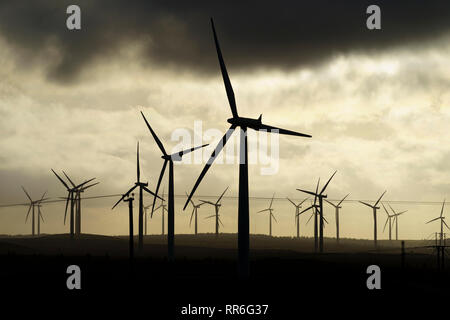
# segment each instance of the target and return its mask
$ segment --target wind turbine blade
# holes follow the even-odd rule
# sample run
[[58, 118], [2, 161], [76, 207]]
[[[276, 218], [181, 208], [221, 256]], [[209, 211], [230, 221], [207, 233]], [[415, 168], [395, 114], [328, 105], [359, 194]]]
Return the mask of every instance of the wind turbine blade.
[[316, 190], [314, 196], [314, 205], [316, 205], [316, 202], [318, 193], [318, 189], [320, 181], [320, 177], [319, 176], [318, 181], [316, 186]]
[[447, 228], [448, 229], [450, 230], [449, 226], [448, 226], [444, 220], [442, 220], [443, 223]]
[[301, 189], [295, 189], [298, 191], [309, 194], [315, 196], [317, 195], [313, 192]]
[[324, 199], [325, 201], [331, 205], [336, 208], [338, 205], [335, 205], [335, 204], [331, 202], [326, 199]]
[[216, 49], [218, 58], [223, 79], [227, 95], [233, 118], [237, 118], [238, 114], [236, 104], [234, 93], [227, 71], [223, 57], [221, 51], [219, 43], [212, 18], [211, 19], [211, 24], [213, 32]]
[[31, 202], [33, 201], [28, 193], [23, 186], [21, 186], [26, 195]]
[[219, 203], [225, 193], [228, 189], [229, 188], [227, 185], [227, 187], [220, 196], [217, 201], [216, 204], [220, 204]]
[[272, 131], [277, 130], [278, 132], [278, 134], [290, 135], [294, 136], [307, 137], [311, 138], [312, 136], [310, 135], [292, 131], [276, 127], [263, 124], [261, 124], [257, 126], [256, 129], [263, 130]]
[[405, 211], [400, 212], [396, 214], [398, 216], [402, 214], [407, 212], [409, 210], [405, 210]]
[[311, 214], [310, 218], [307, 220], [306, 225], [308, 224], [311, 219], [314, 215], [315, 214]]
[[306, 198], [300, 202], [298, 206], [299, 207], [307, 200], [309, 199], [307, 198]]
[[42, 196], [40, 200], [38, 201], [41, 202], [48, 199], [49, 198], [44, 199], [45, 195], [46, 195], [47, 191], [45, 191]]
[[275, 193], [274, 193], [270, 203], [269, 208], [272, 208], [272, 205], [274, 198]]
[[224, 227], [224, 225], [221, 220], [219, 216], [218, 220], [220, 224]]
[[52, 168], [51, 171], [55, 174], [58, 179], [66, 188], [67, 189], [69, 189], [69, 187], [63, 179], [62, 181], [62, 179]]
[[83, 191], [91, 187], [99, 184], [101, 182], [98, 182], [94, 183], [82, 188], [82, 192]]
[[90, 179], [85, 181], [77, 186], [74, 187], [77, 188], [77, 189], [94, 180], [95, 179], [97, 178], [92, 178]]
[[[160, 174], [155, 192], [156, 196], [158, 193], [159, 189], [162, 179], [164, 175], [165, 171], [168, 161], [167, 159], [166, 159], [163, 164]], [[156, 201], [156, 197], [154, 197], [152, 206], [151, 217], [153, 214]]]
[[361, 203], [371, 208], [375, 207], [365, 202], [361, 201], [358, 201]]
[[208, 219], [214, 217], [215, 217], [215, 215], [211, 215], [211, 216], [206, 217], [203, 219]]
[[387, 224], [390, 219], [388, 215], [388, 219], [387, 217], [383, 230], [383, 232], [384, 232]]
[[194, 186], [183, 208], [184, 211], [189, 202], [203, 178], [220, 152], [223, 148], [227, 142], [236, 127], [236, 125], [232, 124], [225, 134], [222, 139], [218, 144], [215, 149], [212, 153], [210, 158], [203, 169]]
[[137, 143], [137, 182], [140, 182], [140, 164], [139, 157], [140, 159], [139, 154], [139, 140]]
[[321, 191], [320, 194], [322, 194], [325, 190], [332, 179], [337, 172], [337, 170], [336, 170], [329, 179], [324, 186]]
[[444, 201], [441, 209], [441, 212], [440, 217], [444, 216], [443, 215], [443, 212], [445, 203], [445, 199]]
[[292, 199], [287, 198], [286, 199], [290, 202], [296, 207], [298, 206], [291, 200]]
[[26, 223], [31, 209], [32, 207], [32, 205], [30, 205], [26, 216], [25, 223]]
[[441, 219], [441, 217], [440, 217], [433, 219], [425, 223], [427, 224], [431, 222], [435, 221], [439, 219]]
[[67, 213], [69, 201], [71, 201], [72, 191], [69, 191], [68, 197], [67, 197], [65, 210], [64, 221], [64, 225], [65, 225]]
[[198, 149], [202, 148], [209, 145], [210, 144], [205, 144], [200, 146], [199, 146], [184, 150], [174, 154], [171, 156], [175, 156], [175, 155], [180, 157], [180, 158], [184, 155], [194, 151]]
[[393, 213], [394, 214], [396, 214], [396, 212], [388, 202], [388, 205]]
[[348, 194], [336, 205], [338, 206], [350, 195]]
[[385, 206], [384, 207], [384, 203], [382, 203], [382, 207], [383, 207], [388, 217], [390, 217], [390, 216]]
[[144, 119], [145, 122], [153, 137], [160, 149], [163, 154], [163, 155], [167, 155], [167, 154], [162, 143], [153, 130], [150, 125], [143, 113], [141, 110], [141, 114]]
[[322, 218], [328, 225], [328, 222], [325, 217], [322, 217]]
[[267, 208], [269, 209], [264, 209], [257, 212], [258, 213], [269, 211], [271, 209]]
[[305, 209], [299, 213], [299, 215], [315, 207], [312, 205], [311, 206]]
[[[193, 207], [195, 207], [195, 205], [192, 199], [190, 199], [190, 201]], [[189, 196], [187, 192], [185, 192], [186, 196], [188, 197]]]
[[277, 222], [277, 220], [273, 214], [271, 213], [270, 213], [272, 218], [276, 221], [274, 222]]
[[189, 225], [190, 227], [191, 225], [194, 214], [195, 210], [195, 207], [194, 207], [192, 212], [191, 215]]
[[62, 171], [63, 173], [69, 181], [74, 188], [75, 186], [75, 184], [73, 182], [64, 171]]
[[39, 206], [38, 209], [38, 216], [41, 218], [42, 222], [45, 222], [43, 217], [42, 212]]
[[387, 191], [388, 190], [385, 190], [380, 197], [376, 202], [374, 205], [375, 208], [379, 202], [384, 195]]
[[159, 198], [160, 200], [165, 201], [165, 200], [154, 193], [146, 187], [144, 186], [141, 187], [148, 193], [154, 196], [155, 197]]
[[115, 204], [112, 208], [113, 209], [127, 196], [139, 185], [136, 185], [134, 186], [124, 194], [122, 196]]
[[198, 200], [204, 204], [209, 204], [214, 206], [216, 204], [210, 201], [200, 199]]

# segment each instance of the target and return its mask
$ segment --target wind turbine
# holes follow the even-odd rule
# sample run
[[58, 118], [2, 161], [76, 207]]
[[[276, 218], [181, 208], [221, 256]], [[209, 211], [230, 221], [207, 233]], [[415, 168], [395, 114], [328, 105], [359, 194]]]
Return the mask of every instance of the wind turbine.
[[[67, 174], [63, 171], [63, 173], [66, 177], [72, 186], [75, 190], [74, 192], [75, 194], [74, 199], [75, 203], [74, 207], [75, 211], [75, 233], [78, 237], [81, 233], [81, 193], [82, 193], [89, 188], [98, 184], [100, 183], [98, 182], [86, 186], [82, 185], [77, 187]], [[95, 179], [94, 177], [91, 181]]]
[[273, 202], [275, 193], [274, 193], [270, 203], [269, 208], [258, 211], [257, 213], [260, 213], [268, 211], [269, 213], [269, 236], [272, 236], [272, 217], [277, 223], [277, 221], [274, 215], [273, 214], [274, 209], [272, 207]]
[[300, 213], [301, 215], [300, 210], [302, 208], [302, 204], [309, 198], [306, 198], [298, 204], [295, 204], [291, 199], [287, 198], [286, 198], [289, 202], [293, 204], [295, 208], [295, 219], [297, 234], [297, 238], [301, 237], [300, 236], [299, 223]]
[[387, 217], [383, 230], [384, 233], [387, 224], [389, 223], [389, 240], [392, 240], [392, 231], [391, 233], [392, 225], [392, 218], [394, 218], [394, 216], [389, 214], [386, 208], [382, 202], [382, 205], [387, 215]]
[[42, 217], [40, 207], [41, 202], [46, 200], [49, 198], [44, 198], [46, 194], [46, 192], [45, 191], [40, 200], [32, 200], [31, 196], [29, 194], [23, 186], [21, 187], [30, 201], [30, 205], [26, 216], [25, 223], [27, 222], [28, 217], [30, 213], [31, 210], [32, 214], [32, 236], [35, 236], [35, 207], [39, 208], [38, 209], [38, 218], [37, 216], [38, 222], [38, 236], [40, 233], [40, 217], [42, 220]]
[[[301, 189], [297, 189], [297, 190], [314, 196], [314, 205], [316, 204], [316, 200], [318, 197], [319, 203], [319, 211], [320, 217], [319, 224], [320, 222], [319, 233], [319, 250], [321, 254], [323, 251], [323, 230], [324, 226], [323, 221], [324, 223], [323, 214], [323, 199], [328, 197], [322, 193], [326, 190], [326, 189], [331, 180], [337, 172], [338, 171], [335, 171], [324, 186], [320, 192], [321, 193], [317, 193], [317, 189], [316, 187], [316, 192], [309, 191]], [[319, 181], [318, 183], [317, 187], [319, 185]]]
[[[205, 203], [195, 204], [192, 199], [190, 199], [190, 203], [191, 203], [193, 207], [193, 211], [192, 211], [190, 219], [189, 226], [191, 226], [192, 220], [195, 216], [194, 222], [195, 226], [195, 233], [197, 236], [198, 230], [198, 209]], [[186, 192], [186, 196], [188, 197], [188, 195]]]
[[374, 227], [374, 243], [376, 247], [377, 245], [377, 210], [381, 208], [376, 206], [387, 191], [384, 191], [377, 201], [376, 201], [374, 205], [371, 205], [365, 202], [361, 201], [358, 201], [361, 203], [373, 209]]
[[223, 225], [219, 218], [219, 210], [221, 206], [221, 204], [220, 202], [223, 196], [228, 189], [230, 187], [227, 187], [223, 192], [215, 203], [205, 200], [198, 200], [200, 201], [204, 204], [209, 204], [215, 207], [215, 215], [213, 215], [207, 218], [215, 217], [215, 233], [217, 237], [219, 233], [219, 222]]
[[[319, 205], [316, 204], [311, 201], [311, 206], [307, 208], [300, 212], [300, 214], [301, 214], [310, 210], [312, 210], [312, 213], [309, 219], [307, 220], [306, 225], [308, 224], [310, 220], [314, 217], [314, 237], [315, 243], [314, 241], [315, 247], [315, 252], [317, 252], [318, 248], [318, 219], [320, 218], [320, 214]], [[322, 217], [321, 221], [322, 220], [328, 223], [328, 221], [324, 218], [326, 217]]]
[[[65, 224], [69, 202], [70, 202], [70, 237], [73, 238], [74, 236], [74, 225], [75, 221], [74, 217], [76, 201], [76, 196], [75, 198], [78, 188], [79, 188], [90, 182], [96, 178], [94, 178], [90, 179], [76, 186], [70, 187], [68, 185], [52, 168], [51, 170], [62, 184], [65, 186], [68, 192], [68, 195], [66, 199], [65, 213], [64, 218], [64, 224]], [[68, 177], [63, 170], [64, 175], [68, 178]]]
[[214, 26], [212, 18], [211, 23], [217, 54], [224, 83], [228, 99], [232, 114], [232, 117], [227, 120], [231, 125], [221, 140], [216, 147], [196, 182], [183, 208], [185, 210], [188, 204], [206, 173], [229, 139], [236, 128], [240, 126], [240, 154], [239, 177], [238, 225], [238, 248], [239, 274], [243, 277], [248, 276], [249, 270], [249, 203], [248, 180], [248, 159], [247, 136], [247, 129], [262, 130], [266, 131], [269, 130], [275, 133], [299, 136], [304, 137], [312, 137], [308, 135], [263, 124], [262, 121], [262, 114], [258, 119], [240, 117], [237, 110], [235, 98], [233, 90], [222, 55]]
[[112, 208], [112, 210], [116, 206], [134, 190], [134, 189], [139, 188], [139, 225], [138, 248], [141, 252], [143, 248], [143, 215], [144, 211], [143, 196], [143, 190], [155, 197], [161, 198], [147, 188], [148, 184], [140, 181], [140, 170], [139, 147], [139, 141], [137, 144], [137, 181], [134, 186], [127, 191], [116, 203]]
[[[164, 235], [165, 229], [165, 222], [164, 218], [165, 212], [168, 212], [167, 205], [166, 206], [165, 202], [161, 201], [160, 207], [159, 205], [154, 211], [156, 212], [156, 211], [161, 208], [162, 227], [162, 235]], [[164, 199], [164, 192], [163, 190], [162, 199]], [[164, 188], [163, 189], [164, 191]]]
[[444, 236], [443, 238], [444, 232], [443, 234], [444, 229], [443, 227], [444, 225], [450, 230], [449, 226], [448, 226], [444, 220], [446, 218], [443, 216], [443, 212], [445, 204], [445, 199], [444, 201], [441, 210], [440, 216], [431, 220], [425, 223], [427, 224], [434, 221], [439, 220], [440, 220], [441, 224], [441, 230], [440, 235], [441, 241], [442, 243]]
[[389, 203], [388, 204], [393, 213], [393, 217], [394, 221], [393, 222], [395, 221], [396, 229], [396, 240], [398, 240], [398, 216], [400, 216], [402, 214], [407, 212], [407, 210], [401, 212], [397, 212], [391, 207]]
[[[168, 207], [168, 259], [173, 261], [174, 257], [174, 225], [175, 221], [174, 212], [174, 171], [173, 169], [174, 161], [181, 161], [183, 156], [184, 155], [209, 145], [207, 144], [180, 151], [170, 155], [167, 153], [162, 143], [152, 128], [141, 110], [141, 114], [146, 124], [159, 148], [163, 155], [161, 157], [164, 161], [158, 181], [156, 190], [156, 194], [158, 194], [159, 187], [164, 174], [168, 162], [169, 164], [169, 185], [168, 196], [169, 200]], [[152, 207], [152, 212], [153, 214], [156, 199], [154, 199]]]
[[335, 212], [336, 228], [336, 236], [337, 242], [338, 244], [340, 239], [339, 234], [339, 211], [342, 207], [340, 206], [345, 199], [350, 195], [348, 194], [336, 204], [333, 203], [327, 200], [324, 200], [335, 208]]
[[[130, 262], [132, 262], [134, 258], [134, 241], [133, 220], [133, 209], [134, 193], [131, 193], [131, 198], [129, 195], [129, 191], [126, 195], [125, 193], [121, 199], [125, 202], [128, 202], [129, 212], [129, 252]], [[114, 207], [111, 209], [114, 209], [115, 205]]]

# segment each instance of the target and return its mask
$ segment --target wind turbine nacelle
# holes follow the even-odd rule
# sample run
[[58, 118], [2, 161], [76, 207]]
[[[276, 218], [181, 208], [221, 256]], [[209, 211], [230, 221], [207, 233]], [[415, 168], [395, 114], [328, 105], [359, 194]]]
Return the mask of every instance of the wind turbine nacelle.
[[262, 123], [262, 115], [259, 115], [261, 116], [257, 119], [240, 117], [235, 117], [227, 119], [227, 122], [236, 126], [254, 128], [252, 129], [258, 130], [260, 126]]

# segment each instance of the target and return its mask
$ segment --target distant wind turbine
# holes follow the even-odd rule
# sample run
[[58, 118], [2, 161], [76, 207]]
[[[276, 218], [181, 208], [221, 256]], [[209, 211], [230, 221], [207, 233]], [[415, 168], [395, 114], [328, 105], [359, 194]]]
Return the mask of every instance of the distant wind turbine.
[[407, 210], [401, 212], [397, 212], [393, 209], [389, 203], [388, 204], [393, 213], [393, 217], [396, 227], [396, 240], [398, 240], [398, 217], [404, 213], [408, 212], [407, 211]]
[[376, 247], [377, 245], [377, 210], [381, 208], [376, 206], [378, 205], [378, 204], [386, 192], [385, 190], [376, 202], [374, 205], [372, 205], [362, 201], [358, 201], [361, 203], [371, 208], [372, 208], [373, 212], [374, 226], [374, 243]]
[[387, 217], [383, 230], [384, 233], [387, 224], [389, 223], [389, 240], [392, 240], [392, 220], [394, 217], [393, 215], [389, 214], [389, 213], [384, 205], [384, 203], [382, 203], [383, 208], [385, 211], [387, 215]]
[[248, 276], [249, 272], [249, 208], [248, 173], [247, 129], [270, 131], [275, 133], [305, 137], [312, 137], [309, 135], [300, 133], [266, 125], [262, 123], [262, 114], [258, 119], [240, 117], [238, 113], [233, 89], [230, 81], [214, 26], [213, 20], [211, 18], [211, 24], [218, 58], [222, 75], [230, 107], [233, 117], [227, 120], [231, 125], [221, 140], [216, 147], [211, 156], [194, 185], [190, 194], [184, 206], [183, 210], [185, 209], [208, 170], [227, 142], [236, 128], [240, 126], [240, 154], [239, 177], [238, 225], [238, 245], [239, 275], [244, 278]]
[[[155, 210], [154, 208], [154, 212], [157, 212], [160, 208], [161, 210], [162, 226], [162, 230], [161, 234], [164, 235], [165, 233], [165, 216], [164, 218], [166, 211], [168, 214], [168, 210], [167, 207], [166, 202], [161, 201], [161, 203]], [[164, 192], [163, 190], [162, 199], [166, 199], [164, 197]], [[164, 191], [164, 188], [163, 189]]]
[[[78, 185], [71, 187], [69, 187], [67, 183], [52, 169], [51, 170], [62, 184], [63, 184], [68, 192], [68, 197], [67, 195], [66, 202], [64, 220], [64, 224], [65, 224], [69, 202], [70, 202], [70, 237], [72, 238], [74, 237], [75, 227], [75, 219], [76, 199], [76, 195], [78, 191], [78, 189], [82, 187], [86, 184], [94, 180], [95, 178], [90, 179]], [[63, 171], [64, 175], [68, 178], [67, 174]]]
[[112, 208], [113, 209], [124, 199], [129, 196], [129, 195], [134, 189], [139, 188], [139, 213], [138, 248], [141, 252], [143, 248], [143, 221], [144, 212], [143, 195], [143, 190], [155, 197], [159, 197], [154, 193], [147, 188], [148, 184], [140, 181], [140, 170], [139, 147], [139, 141], [137, 144], [137, 180], [134, 186], [127, 191], [115, 204]]
[[269, 215], [269, 236], [272, 236], [272, 217], [277, 223], [277, 221], [274, 215], [273, 214], [274, 209], [272, 207], [273, 202], [275, 193], [274, 192], [272, 199], [271, 199], [269, 207], [266, 209], [261, 210], [256, 213], [269, 212], [268, 217]]
[[[133, 221], [133, 209], [134, 193], [131, 193], [131, 197], [128, 192], [126, 195], [125, 193], [121, 199], [121, 201], [128, 202], [129, 212], [129, 253], [130, 261], [132, 262], [134, 258], [134, 242]], [[114, 209], [115, 205], [114, 207], [111, 209]]]
[[286, 198], [295, 208], [295, 221], [296, 225], [297, 237], [298, 239], [300, 236], [300, 230], [299, 226], [300, 216], [300, 209], [302, 208], [302, 204], [309, 198], [305, 198], [304, 200], [297, 204], [296, 204], [291, 200], [292, 199]]
[[324, 226], [323, 221], [324, 223], [323, 214], [323, 199], [328, 197], [326, 196], [328, 195], [323, 194], [331, 180], [337, 172], [336, 170], [331, 176], [320, 192], [321, 193], [317, 193], [317, 189], [316, 187], [316, 192], [309, 191], [301, 189], [297, 189], [298, 191], [306, 193], [314, 196], [314, 206], [316, 203], [316, 199], [320, 200], [319, 201], [319, 209], [320, 219], [319, 224], [320, 222], [319, 231], [319, 250], [321, 254], [323, 251], [323, 230]]
[[445, 203], [445, 199], [444, 201], [441, 210], [440, 216], [431, 220], [425, 223], [427, 224], [434, 221], [439, 220], [440, 220], [441, 229], [440, 236], [441, 242], [443, 241], [444, 237], [444, 225], [450, 230], [449, 226], [448, 226], [444, 220], [445, 218], [443, 215]]
[[324, 200], [335, 208], [335, 212], [336, 228], [336, 238], [338, 244], [340, 239], [339, 234], [339, 212], [342, 207], [340, 206], [345, 199], [350, 195], [348, 193], [345, 197], [336, 204], [333, 203], [327, 200]]
[[[194, 223], [195, 227], [194, 228], [196, 236], [198, 232], [198, 210], [204, 203], [195, 204], [193, 200], [191, 198], [190, 200], [191, 205], [192, 203], [193, 209], [190, 219], [189, 226], [191, 226], [192, 220], [194, 217]], [[188, 197], [188, 195], [186, 192], [186, 196]]]
[[35, 207], [37, 207], [37, 211], [38, 217], [37, 215], [38, 223], [38, 235], [40, 235], [40, 219], [43, 219], [41, 213], [40, 206], [41, 202], [46, 200], [49, 198], [44, 198], [47, 192], [45, 192], [39, 200], [32, 200], [31, 196], [29, 194], [23, 186], [22, 187], [22, 188], [30, 202], [29, 208], [26, 216], [25, 223], [26, 223], [30, 213], [31, 210], [32, 214], [32, 236], [35, 236]]
[[219, 221], [223, 227], [223, 223], [220, 221], [219, 214], [219, 210], [221, 206], [221, 204], [220, 202], [223, 196], [228, 189], [228, 186], [219, 197], [218, 199], [215, 203], [210, 201], [204, 200], [198, 200], [200, 201], [204, 204], [208, 204], [214, 206], [215, 208], [215, 214], [207, 218], [215, 217], [215, 233], [217, 237], [219, 233]]

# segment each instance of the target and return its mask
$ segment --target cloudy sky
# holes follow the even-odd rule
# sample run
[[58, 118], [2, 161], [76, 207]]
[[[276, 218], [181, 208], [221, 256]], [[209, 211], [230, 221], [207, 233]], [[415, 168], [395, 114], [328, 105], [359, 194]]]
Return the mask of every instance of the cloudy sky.
[[[94, 176], [101, 183], [87, 192], [86, 196], [124, 193], [135, 181], [136, 142], [141, 142], [142, 175], [153, 190], [162, 164], [160, 153], [139, 114], [142, 109], [169, 151], [203, 142], [213, 144], [198, 155], [204, 163], [228, 126], [225, 120], [231, 116], [216, 56], [209, 19], [213, 17], [234, 90], [240, 116], [256, 117], [263, 113], [263, 122], [313, 135], [312, 139], [284, 136], [279, 138], [278, 173], [271, 175], [260, 174], [266, 165], [259, 162], [249, 167], [250, 196], [268, 198], [276, 192], [274, 235], [294, 235], [294, 207], [285, 198], [304, 199], [296, 188], [313, 189], [318, 178], [325, 180], [335, 171], [339, 170], [328, 189], [329, 199], [338, 199], [350, 192], [349, 199], [375, 200], [386, 189], [386, 201], [415, 201], [421, 203], [391, 202], [395, 209], [408, 211], [400, 222], [400, 238], [427, 238], [438, 229], [438, 224], [423, 225], [426, 221], [439, 215], [441, 201], [450, 195], [450, 134], [448, 128], [450, 113], [448, 88], [450, 83], [450, 2], [444, 1], [376, 1], [381, 8], [382, 30], [371, 31], [366, 28], [366, 8], [372, 1], [251, 1], [234, 5], [230, 2], [197, 1], [193, 4], [168, 1], [76, 1], [81, 8], [81, 31], [71, 31], [66, 28], [66, 9], [73, 1], [35, 1], [31, 3], [0, 0], [0, 205], [27, 201], [21, 185], [36, 199], [46, 190], [53, 199], [65, 195], [65, 190], [49, 170], [66, 171], [77, 183]], [[116, 198], [84, 201], [83, 232], [125, 235], [128, 226], [125, 204], [110, 212]], [[214, 196], [229, 186], [228, 196], [237, 196], [238, 165], [226, 161], [211, 168], [198, 190], [199, 195]], [[341, 235], [347, 237], [371, 238], [373, 225], [371, 209], [354, 202], [347, 202], [342, 210]], [[30, 223], [24, 224], [26, 207], [0, 208], [0, 234], [25, 234], [31, 231]], [[186, 163], [175, 166], [176, 194], [182, 195], [192, 187], [203, 165]], [[68, 226], [63, 226], [64, 206], [61, 202], [45, 205], [43, 233], [67, 232]], [[268, 232], [268, 217], [255, 212], [268, 206], [269, 200], [251, 199], [251, 232], [264, 233]], [[222, 216], [226, 232], [237, 232], [237, 199], [230, 198], [223, 201]], [[176, 200], [176, 232], [189, 233], [189, 209], [183, 212], [184, 197]], [[326, 207], [325, 214], [331, 224], [324, 234], [334, 236], [332, 207]], [[200, 232], [213, 232], [214, 221], [200, 219]], [[301, 221], [302, 234], [311, 235], [313, 229], [305, 214]], [[160, 213], [149, 224], [150, 233], [160, 232]], [[203, 218], [212, 213], [213, 208], [202, 207], [199, 213]], [[190, 139], [182, 142], [177, 135], [187, 131]], [[379, 230], [383, 226], [386, 215], [380, 211]]]

